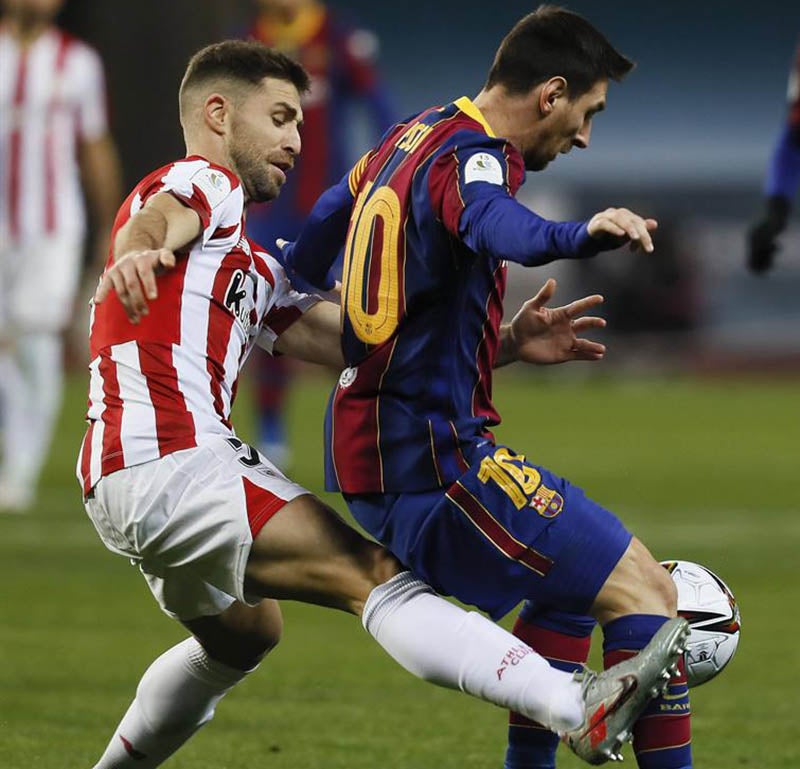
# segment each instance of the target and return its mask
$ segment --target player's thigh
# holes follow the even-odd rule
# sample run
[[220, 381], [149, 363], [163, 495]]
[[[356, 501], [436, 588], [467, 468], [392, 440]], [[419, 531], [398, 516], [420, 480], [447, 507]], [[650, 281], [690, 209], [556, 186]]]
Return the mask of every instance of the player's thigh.
[[247, 593], [308, 602], [360, 614], [364, 603], [372, 589], [401, 571], [400, 563], [381, 546], [367, 539], [341, 519], [337, 513], [314, 496], [308, 494], [295, 498], [284, 506], [263, 526], [253, 543], [247, 565], [245, 586]]
[[82, 246], [82, 237], [74, 233], [64, 233], [33, 239], [23, 244], [21, 255], [23, 268], [15, 271], [13, 290], [9, 298], [8, 313], [15, 326], [21, 329], [39, 331], [59, 331], [65, 328], [71, 316], [81, 268]]
[[283, 626], [282, 617], [278, 603], [270, 599], [265, 599], [253, 606], [236, 601], [220, 614], [213, 616], [207, 616], [182, 621], [183, 625], [195, 636], [209, 655], [214, 659], [235, 668], [243, 670], [252, 669], [280, 640]]
[[223, 612], [235, 599], [246, 604], [257, 604], [267, 595], [245, 593], [245, 573], [251, 547], [262, 526], [291, 499], [307, 493], [234, 437], [215, 436], [205, 440], [201, 446], [169, 454], [158, 459], [119, 470], [103, 478], [95, 485], [85, 507], [106, 547], [137, 562], [161, 608], [180, 621]]
[[525, 599], [544, 609], [549, 607], [584, 615], [630, 542], [630, 536], [615, 516], [586, 497], [582, 490], [542, 467], [535, 466], [505, 447], [487, 446], [470, 458], [471, 468], [447, 490], [433, 493], [354, 497], [347, 499], [356, 519], [434, 589], [479, 607], [497, 619]]
[[603, 624], [630, 613], [676, 616], [677, 610], [677, 590], [673, 581], [665, 569], [658, 563], [645, 546], [638, 538], [633, 537], [628, 547], [611, 572], [595, 599], [591, 613]]

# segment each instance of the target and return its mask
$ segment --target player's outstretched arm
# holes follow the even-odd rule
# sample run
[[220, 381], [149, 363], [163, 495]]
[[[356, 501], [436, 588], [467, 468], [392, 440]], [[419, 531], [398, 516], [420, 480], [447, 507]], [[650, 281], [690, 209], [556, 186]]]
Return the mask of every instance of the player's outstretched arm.
[[283, 332], [275, 342], [274, 349], [279, 352], [304, 361], [329, 366], [338, 370], [344, 369], [345, 364], [341, 348], [340, 321], [340, 305], [325, 301], [320, 301], [306, 312]]
[[553, 298], [557, 285], [551, 277], [533, 298], [525, 302], [509, 324], [500, 327], [500, 346], [495, 367], [499, 367], [515, 361], [540, 364], [552, 364], [575, 360], [599, 360], [603, 358], [606, 349], [603, 344], [577, 336], [590, 329], [605, 327], [606, 323], [603, 318], [583, 314], [605, 301], [601, 295], [591, 295], [574, 301], [562, 307], [550, 308], [544, 306]]
[[588, 235], [601, 243], [602, 250], [608, 250], [622, 246], [629, 242], [631, 250], [643, 250], [649, 253], [653, 252], [654, 248], [651, 232], [657, 229], [658, 224], [655, 219], [642, 217], [626, 208], [608, 208], [596, 214], [590, 219], [587, 225]]
[[113, 246], [114, 262], [103, 274], [94, 297], [95, 304], [102, 303], [111, 292], [115, 291], [131, 323], [138, 323], [142, 316], [148, 314], [148, 302], [158, 298], [156, 275], [176, 265], [175, 251], [179, 250], [199, 236], [202, 231], [202, 224], [198, 214], [167, 193], [159, 193], [148, 200], [144, 208], [135, 214], [118, 232]]

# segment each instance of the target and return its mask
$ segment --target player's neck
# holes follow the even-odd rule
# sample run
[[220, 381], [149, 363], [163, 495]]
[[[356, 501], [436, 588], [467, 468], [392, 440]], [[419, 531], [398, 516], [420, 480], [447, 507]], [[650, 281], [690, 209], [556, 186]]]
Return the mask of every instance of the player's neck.
[[34, 43], [52, 27], [50, 21], [31, 20], [29, 21], [13, 18], [9, 18], [5, 21], [5, 25], [11, 35], [18, 43], [23, 48], [28, 48]]
[[522, 142], [519, 129], [528, 129], [533, 113], [531, 106], [533, 100], [531, 96], [518, 97], [509, 95], [500, 88], [496, 87], [489, 89], [484, 89], [472, 100], [474, 105], [478, 108], [495, 135], [504, 138], [520, 150]]

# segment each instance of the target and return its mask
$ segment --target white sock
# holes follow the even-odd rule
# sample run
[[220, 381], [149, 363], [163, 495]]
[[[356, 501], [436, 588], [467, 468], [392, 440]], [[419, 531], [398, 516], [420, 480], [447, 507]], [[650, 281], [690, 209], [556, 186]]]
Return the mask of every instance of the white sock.
[[37, 332], [21, 335], [18, 344], [18, 354], [25, 383], [28, 391], [26, 420], [27, 428], [24, 440], [18, 438], [17, 454], [20, 462], [20, 476], [25, 484], [35, 487], [43, 465], [49, 452], [52, 434], [61, 402], [63, 378], [63, 345], [60, 332]]
[[16, 351], [2, 354], [0, 372], [3, 381], [0, 387], [4, 409], [3, 464], [2, 475], [4, 482], [18, 489], [26, 489], [32, 495], [49, 450], [52, 434], [60, 403], [63, 377], [62, 360], [62, 341], [59, 333], [38, 332], [21, 334], [16, 341]]
[[227, 692], [250, 672], [235, 669], [211, 659], [195, 639], [190, 637], [167, 651], [152, 663], [141, 679], [134, 699], [115, 732], [105, 752], [93, 769], [153, 769], [167, 759], [201, 727], [212, 719], [217, 704]]
[[556, 731], [572, 730], [583, 721], [584, 710], [579, 683], [575, 682], [571, 674], [552, 668], [546, 660], [517, 638], [476, 612], [467, 612], [436, 595], [428, 585], [413, 577], [410, 572], [402, 572], [372, 591], [365, 605], [362, 620], [365, 628], [394, 659], [411, 673], [425, 680], [447, 688], [455, 688], [504, 708], [518, 712]]
[[27, 392], [27, 386], [23, 377], [19, 361], [14, 350], [0, 348], [0, 409], [2, 409], [3, 438], [2, 455], [2, 475], [4, 480], [10, 480], [9, 462], [13, 460], [16, 452], [16, 446], [18, 435], [26, 430]]

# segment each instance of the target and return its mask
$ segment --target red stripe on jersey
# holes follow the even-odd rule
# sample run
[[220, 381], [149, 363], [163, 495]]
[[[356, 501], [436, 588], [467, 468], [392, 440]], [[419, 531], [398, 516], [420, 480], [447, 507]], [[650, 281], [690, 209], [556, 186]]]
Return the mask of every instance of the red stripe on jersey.
[[[365, 488], [384, 490], [380, 448], [380, 430], [379, 421], [380, 399], [376, 396], [374, 383], [380, 381], [388, 368], [395, 346], [396, 338], [392, 344], [385, 344], [359, 365], [355, 379], [346, 387], [336, 386], [331, 411], [331, 429], [332, 455], [340, 487], [344, 491]], [[346, 464], [342, 466], [335, 463], [341, 458], [347, 458]], [[367, 387], [364, 392], [359, 391], [362, 383]]]
[[92, 440], [95, 422], [91, 420], [83, 440], [81, 452], [81, 466], [80, 470], [83, 483], [83, 491], [84, 497], [88, 495], [91, 488], [91, 462]]
[[20, 222], [20, 192], [21, 170], [22, 136], [22, 111], [26, 88], [28, 56], [27, 50], [23, 50], [20, 54], [17, 70], [12, 107], [12, 123], [14, 127], [10, 139], [9, 184], [10, 224], [12, 236], [18, 237], [21, 229]]
[[487, 298], [486, 309], [486, 317], [483, 327], [483, 335], [476, 351], [477, 380], [473, 391], [472, 406], [472, 415], [486, 417], [490, 424], [499, 424], [500, 417], [492, 402], [492, 372], [496, 358], [499, 341], [499, 329], [503, 314], [503, 299], [505, 292], [507, 268], [501, 263], [494, 272], [495, 282]]
[[101, 474], [104, 476], [124, 467], [124, 457], [121, 436], [122, 403], [116, 365], [114, 361], [106, 357], [101, 357], [99, 361], [98, 372], [103, 384], [105, 408], [101, 416], [104, 426], [101, 462]]
[[228, 227], [217, 227], [212, 236], [211, 235], [211, 239], [224, 239], [229, 237], [234, 234], [240, 225], [232, 225]]
[[156, 431], [160, 455], [163, 456], [175, 450], [177, 441], [181, 449], [195, 447], [195, 421], [187, 408], [185, 400], [178, 383], [178, 375], [173, 363], [172, 346], [154, 347], [138, 344], [139, 365], [141, 373], [145, 378], [154, 411]]
[[[49, 118], [45, 142], [45, 182], [44, 186], [45, 200], [45, 232], [53, 233], [56, 224], [55, 205], [56, 186], [55, 163], [55, 137], [53, 131], [53, 117], [56, 109], [59, 95], [54, 87], [48, 107]], [[72, 38], [60, 32], [57, 52], [55, 61], [54, 78], [53, 83], [58, 84], [61, 80]]]
[[288, 306], [286, 307], [275, 307], [268, 313], [263, 322], [263, 325], [271, 329], [278, 337], [297, 320], [304, 314], [297, 306]]
[[252, 482], [246, 477], [242, 476], [245, 498], [247, 516], [253, 539], [255, 539], [263, 527], [287, 502], [282, 498]]
[[524, 565], [541, 576], [545, 576], [553, 566], [553, 560], [515, 539], [466, 488], [456, 481], [448, 490], [446, 495], [470, 520], [489, 541], [507, 557]]
[[226, 307], [225, 302], [227, 292], [236, 269], [247, 271], [250, 266], [250, 260], [238, 246], [224, 257], [216, 274], [212, 290], [213, 301], [209, 303], [209, 309], [206, 363], [209, 375], [214, 407], [222, 422], [230, 428], [230, 424], [225, 415], [226, 410], [222, 400], [222, 390], [221, 383], [225, 378], [225, 362], [233, 325], [236, 321], [232, 311]]

